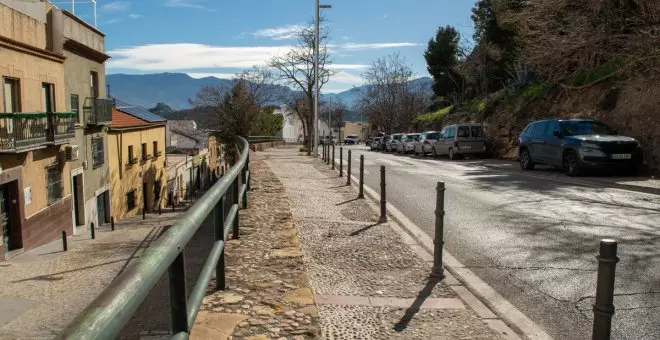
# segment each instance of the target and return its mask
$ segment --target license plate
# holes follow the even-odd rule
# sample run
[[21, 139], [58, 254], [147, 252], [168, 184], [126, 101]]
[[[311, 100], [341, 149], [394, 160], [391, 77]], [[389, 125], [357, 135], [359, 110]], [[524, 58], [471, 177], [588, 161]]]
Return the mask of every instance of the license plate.
[[612, 154], [611, 157], [613, 159], [631, 159], [632, 157], [632, 155], [630, 154]]
[[465, 145], [467, 146], [462, 146], [459, 148], [464, 149], [471, 149], [471, 146], [469, 145]]

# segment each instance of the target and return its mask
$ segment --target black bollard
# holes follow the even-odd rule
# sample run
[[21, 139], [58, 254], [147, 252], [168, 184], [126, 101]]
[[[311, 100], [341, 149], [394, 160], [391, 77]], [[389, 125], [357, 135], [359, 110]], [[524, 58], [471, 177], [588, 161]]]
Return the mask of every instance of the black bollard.
[[613, 303], [616, 263], [620, 260], [617, 256], [617, 241], [609, 239], [600, 240], [599, 254], [597, 258], [599, 262], [597, 277], [596, 299], [593, 308], [594, 316], [592, 340], [609, 340], [611, 336], [611, 324], [615, 309]]
[[340, 147], [340, 162], [339, 173], [339, 177], [343, 177], [343, 147]]
[[334, 161], [335, 157], [335, 146], [333, 143], [332, 148], [332, 157], [331, 161], [332, 165], [332, 170], [335, 170], [335, 165]]
[[345, 185], [350, 186], [351, 184], [351, 151], [349, 148], [348, 152], [347, 163], [347, 184]]
[[363, 191], [364, 183], [364, 155], [360, 154], [360, 165], [359, 184], [359, 193], [358, 198], [360, 199], [364, 198], [364, 189]]
[[379, 223], [383, 223], [387, 222], [386, 207], [386, 170], [384, 165], [381, 165], [381, 186], [380, 209], [380, 214]]
[[159, 215], [162, 215], [162, 208], [161, 204], [159, 204], [158, 211], [159, 211]]
[[111, 231], [114, 231], [115, 229], [115, 221], [114, 216], [111, 216]]
[[90, 227], [91, 239], [95, 239], [95, 232], [94, 223], [92, 223], [94, 222], [90, 223]]
[[445, 216], [444, 204], [445, 182], [438, 182], [436, 189], [437, 199], [436, 197], [435, 224], [434, 249], [434, 261], [432, 269], [431, 277], [442, 279], [444, 278], [444, 274], [442, 254], [444, 242], [444, 214]]
[[62, 241], [62, 245], [63, 251], [67, 251], [68, 249], [67, 242], [67, 238], [66, 231], [62, 231], [61, 234]]

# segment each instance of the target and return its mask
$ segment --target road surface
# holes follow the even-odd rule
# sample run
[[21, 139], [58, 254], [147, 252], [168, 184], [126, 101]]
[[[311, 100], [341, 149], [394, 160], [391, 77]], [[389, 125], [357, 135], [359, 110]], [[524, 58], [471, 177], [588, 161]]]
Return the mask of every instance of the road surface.
[[379, 167], [384, 164], [387, 169], [387, 200], [433, 238], [436, 182], [446, 182], [445, 248], [556, 339], [588, 339], [591, 334], [597, 263], [595, 256], [600, 238], [613, 238], [619, 241], [619, 262], [617, 269], [615, 296], [616, 313], [613, 322], [613, 339], [660, 339], [660, 205], [660, 196], [629, 191], [568, 183], [560, 180], [514, 171], [493, 170], [471, 161], [450, 161], [446, 158], [421, 157], [369, 151], [363, 145], [344, 147], [344, 166], [346, 166], [346, 148], [352, 149], [352, 174], [358, 178], [360, 153], [365, 155], [365, 184], [379, 193]]

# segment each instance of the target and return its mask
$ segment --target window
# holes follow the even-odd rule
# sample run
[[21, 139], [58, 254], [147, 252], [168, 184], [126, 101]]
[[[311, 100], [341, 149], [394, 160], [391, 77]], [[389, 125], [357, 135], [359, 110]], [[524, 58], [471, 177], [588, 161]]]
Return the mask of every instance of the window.
[[[70, 96], [70, 111], [77, 114], [76, 115], [80, 114], [79, 113], [79, 99], [78, 95], [74, 94], [73, 94], [71, 95]], [[79, 118], [78, 121], [80, 121]]]
[[104, 163], [104, 150], [103, 137], [95, 137], [97, 138], [92, 138], [92, 150], [93, 168], [97, 168], [103, 165]]
[[458, 126], [457, 137], [464, 138], [470, 137], [470, 128], [467, 126], [460, 126], [459, 128]]
[[63, 188], [62, 178], [62, 174], [59, 168], [59, 164], [54, 164], [46, 169], [47, 195], [48, 206], [58, 201], [62, 198]]
[[133, 147], [134, 146], [130, 145], [128, 147], [128, 164], [133, 164], [134, 162], [134, 154]]
[[546, 127], [545, 135], [550, 138], [558, 138], [553, 136], [553, 132], [558, 131], [560, 131], [560, 126], [558, 121], [550, 121]]
[[439, 139], [439, 133], [435, 132], [437, 133], [431, 133], [426, 136], [426, 139], [429, 140], [435, 140]]
[[43, 105], [44, 112], [55, 112], [55, 102], [54, 89], [54, 85], [49, 83], [42, 83]]
[[90, 71], [90, 96], [93, 98], [97, 98], [99, 97], [98, 78], [98, 73], [94, 71]]
[[476, 138], [480, 138], [484, 137], [484, 132], [482, 127], [480, 126], [472, 126], [470, 127], [471, 131], [471, 136]]
[[161, 188], [161, 181], [159, 180], [154, 182], [153, 193], [154, 198], [157, 202], [160, 198]]
[[5, 113], [12, 113], [21, 111], [20, 94], [20, 83], [18, 79], [12, 78], [3, 78], [2, 87], [3, 105]]
[[158, 151], [158, 143], [159, 142], [155, 141], [153, 143], [153, 157], [157, 157], [159, 156]]
[[445, 139], [453, 139], [455, 136], [455, 128], [453, 127], [451, 128], [447, 128], [444, 134]]
[[136, 207], [136, 203], [135, 190], [130, 190], [126, 195], [127, 208], [129, 211], [135, 208]]
[[147, 145], [146, 143], [142, 143], [142, 159], [145, 160], [149, 158], [148, 155], [147, 149]]

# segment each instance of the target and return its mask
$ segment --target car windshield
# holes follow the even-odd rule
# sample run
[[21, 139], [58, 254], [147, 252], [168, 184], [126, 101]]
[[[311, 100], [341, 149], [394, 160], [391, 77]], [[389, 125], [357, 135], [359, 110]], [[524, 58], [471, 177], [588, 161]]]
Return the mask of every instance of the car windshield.
[[394, 140], [400, 140], [402, 136], [403, 135], [395, 135], [391, 138]]
[[592, 135], [615, 135], [614, 130], [608, 126], [600, 122], [596, 121], [562, 121], [561, 124], [561, 129], [563, 134], [567, 136]]

